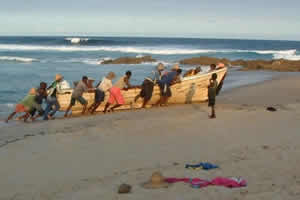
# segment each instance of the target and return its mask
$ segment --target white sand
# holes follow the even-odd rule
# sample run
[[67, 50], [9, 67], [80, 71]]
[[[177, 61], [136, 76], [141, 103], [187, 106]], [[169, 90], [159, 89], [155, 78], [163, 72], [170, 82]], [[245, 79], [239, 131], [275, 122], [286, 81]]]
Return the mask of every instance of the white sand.
[[[218, 98], [217, 119], [212, 120], [208, 119], [209, 110], [206, 104], [172, 106], [168, 108], [160, 108], [61, 120], [30, 124], [18, 124], [12, 127], [2, 127], [0, 131], [0, 156], [1, 160], [0, 175], [0, 199], [27, 199], [80, 199], [84, 200], [115, 199], [170, 199], [174, 200], [199, 199], [233, 200], [232, 199], [259, 200], [263, 199], [294, 200], [300, 199], [300, 127], [299, 123], [300, 117], [300, 79], [297, 75], [270, 81], [252, 86], [243, 87], [223, 94]], [[189, 185], [181, 183], [174, 184], [169, 189], [147, 190], [139, 185], [149, 179], [151, 173], [158, 170], [166, 176], [179, 177], [196, 177], [208, 179], [218, 176], [241, 176], [249, 182], [246, 188], [232, 189], [213, 186], [201, 189], [193, 189]], [[197, 170], [188, 170], [183, 167], [187, 163], [196, 163], [201, 161], [207, 161], [220, 165], [221, 169], [209, 171]], [[127, 183], [133, 186], [132, 194], [117, 195], [117, 186], [122, 183]], [[264, 109], [269, 105], [275, 105], [277, 112], [269, 112]]]

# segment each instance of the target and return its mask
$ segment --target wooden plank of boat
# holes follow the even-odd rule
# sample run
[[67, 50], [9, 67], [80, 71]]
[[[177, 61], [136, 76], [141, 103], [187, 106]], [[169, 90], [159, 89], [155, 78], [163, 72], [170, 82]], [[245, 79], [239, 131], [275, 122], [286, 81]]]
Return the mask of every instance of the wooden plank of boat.
[[[223, 68], [218, 70], [211, 72], [183, 78], [182, 82], [171, 86], [172, 97], [170, 97], [168, 103], [171, 104], [186, 104], [196, 102], [205, 102], [208, 98], [208, 88], [209, 80], [214, 72], [218, 75], [217, 82], [222, 85], [227, 72], [227, 68]], [[125, 100], [125, 104], [115, 110], [136, 109], [141, 107], [142, 103], [141, 97], [135, 104], [134, 101], [135, 96], [139, 94], [141, 89], [139, 88], [134, 88], [127, 90], [121, 90]], [[57, 94], [57, 98], [60, 105], [60, 110], [64, 112], [67, 108], [70, 102], [72, 90], [67, 90], [63, 93]], [[151, 107], [159, 100], [160, 96], [160, 92], [159, 88], [156, 84], [154, 87], [153, 94], [151, 99], [148, 103], [147, 107]], [[94, 93], [84, 93], [83, 96], [88, 102], [89, 107], [94, 101]], [[72, 108], [72, 113], [76, 113], [82, 111], [82, 106], [77, 102]], [[98, 107], [97, 111], [103, 111], [105, 105], [109, 96], [108, 91], [105, 95], [105, 99], [103, 103]]]

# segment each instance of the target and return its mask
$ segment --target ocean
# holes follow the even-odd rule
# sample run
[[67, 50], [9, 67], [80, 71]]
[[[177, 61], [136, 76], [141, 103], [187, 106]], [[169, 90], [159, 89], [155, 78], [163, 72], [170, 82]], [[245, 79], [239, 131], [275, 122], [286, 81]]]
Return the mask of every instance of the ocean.
[[[133, 71], [132, 84], [140, 84], [146, 75], [151, 72], [160, 61], [168, 67], [182, 59], [186, 58], [204, 56], [233, 59], [277, 59], [282, 58], [292, 60], [300, 60], [300, 42], [294, 41], [242, 40], [220, 39], [171, 38], [153, 38], [131, 37], [67, 37], [63, 36], [57, 37], [48, 36], [39, 37], [1, 36], [0, 41], [0, 119], [3, 119], [9, 112], [13, 111], [14, 105], [23, 98], [31, 87], [39, 86], [39, 82], [44, 81], [50, 84], [53, 80], [56, 73], [60, 73], [71, 83], [76, 80], [80, 80], [83, 75], [94, 78], [96, 82], [102, 78], [107, 72], [113, 71], [119, 76], [123, 75], [125, 71], [129, 70]], [[242, 72], [235, 69], [231, 69], [224, 84], [224, 90], [270, 79], [280, 73], [263, 71], [255, 72]], [[98, 63], [106, 59], [113, 59], [125, 56], [137, 57], [145, 55], [150, 55], [159, 62], [153, 63], [147, 63], [136, 65], [99, 65]], [[186, 71], [194, 66], [180, 66]]]

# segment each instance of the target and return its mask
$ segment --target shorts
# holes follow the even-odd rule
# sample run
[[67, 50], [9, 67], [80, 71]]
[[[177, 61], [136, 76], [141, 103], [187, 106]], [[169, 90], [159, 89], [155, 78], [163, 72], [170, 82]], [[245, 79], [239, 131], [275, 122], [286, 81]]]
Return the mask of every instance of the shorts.
[[161, 83], [159, 84], [160, 88], [161, 96], [166, 97], [171, 97], [172, 93], [171, 92], [170, 85], [163, 83]]
[[143, 99], [144, 97], [144, 100], [148, 100], [147, 101], [151, 99], [153, 91], [154, 83], [149, 80], [146, 79], [146, 81], [145, 79], [141, 87], [142, 91], [141, 89], [140, 95]]
[[108, 100], [108, 103], [113, 104], [116, 102], [118, 103], [116, 104], [122, 105], [126, 102], [125, 101], [120, 89], [121, 88], [116, 87], [112, 87], [110, 90], [110, 96]]
[[102, 90], [98, 89], [96, 89], [95, 92], [95, 97], [94, 101], [97, 103], [99, 103], [103, 101], [104, 101], [105, 95], [105, 94]]
[[75, 104], [76, 100], [80, 102], [81, 105], [87, 105], [87, 101], [81, 96], [78, 97], [74, 98], [76, 97], [71, 97], [70, 105], [71, 104], [73, 107]]
[[15, 108], [15, 112], [18, 113], [23, 112], [27, 112], [28, 111], [24, 105], [22, 104], [17, 104]]
[[215, 106], [215, 99], [208, 99], [208, 106], [210, 107]]

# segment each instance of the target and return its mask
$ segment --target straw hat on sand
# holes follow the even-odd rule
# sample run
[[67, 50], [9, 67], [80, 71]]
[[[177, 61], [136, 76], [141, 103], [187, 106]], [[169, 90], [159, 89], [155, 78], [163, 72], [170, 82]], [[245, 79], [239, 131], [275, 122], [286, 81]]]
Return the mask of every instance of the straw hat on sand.
[[159, 71], [163, 71], [165, 68], [163, 64], [161, 63], [159, 63], [157, 67], [158, 72]]
[[55, 81], [59, 81], [63, 79], [63, 76], [60, 74], [56, 74], [55, 77]]
[[172, 70], [174, 70], [175, 71], [179, 69], [179, 65], [178, 64], [174, 64], [171, 69]]
[[142, 185], [144, 188], [151, 189], [166, 188], [170, 185], [168, 183], [164, 181], [164, 178], [160, 172], [154, 172], [151, 177], [150, 180]]
[[115, 78], [116, 76], [114, 72], [109, 72], [106, 76], [106, 78], [111, 80]]
[[30, 89], [28, 94], [32, 95], [36, 95], [36, 93], [37, 93], [35, 88], [32, 88]]

